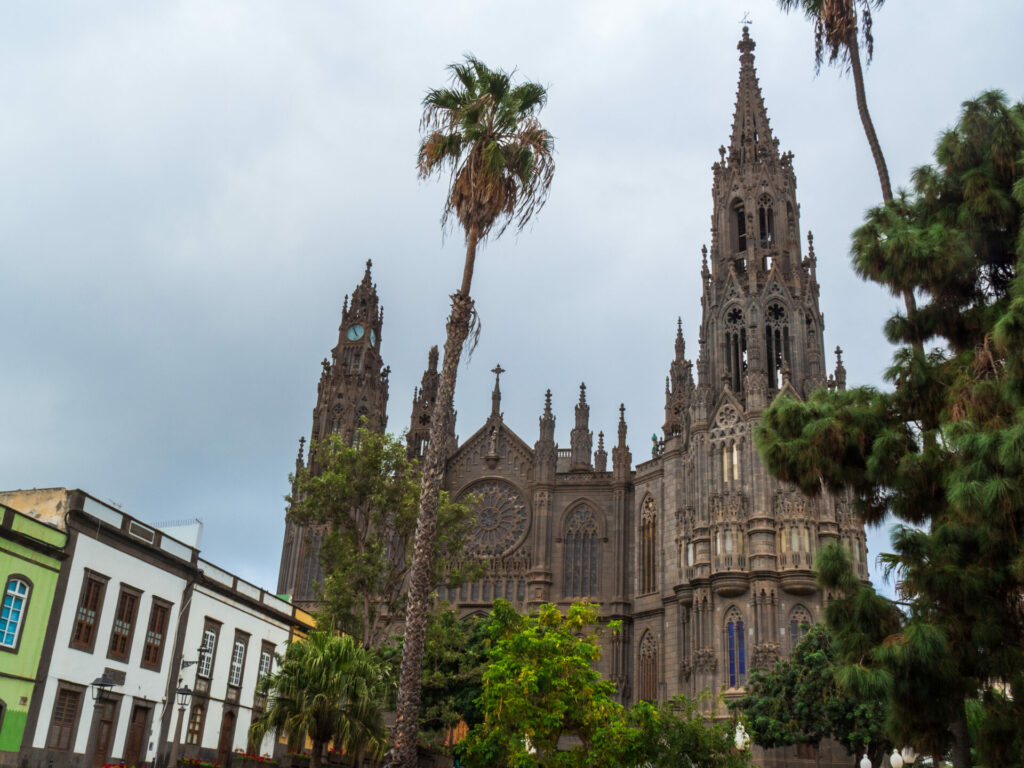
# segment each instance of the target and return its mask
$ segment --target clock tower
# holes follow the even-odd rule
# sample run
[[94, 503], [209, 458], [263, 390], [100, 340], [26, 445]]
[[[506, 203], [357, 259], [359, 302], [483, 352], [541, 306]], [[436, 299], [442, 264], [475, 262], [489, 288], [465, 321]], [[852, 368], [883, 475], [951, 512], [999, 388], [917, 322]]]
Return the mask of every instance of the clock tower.
[[[311, 432], [311, 443], [323, 440], [333, 433], [341, 434], [346, 442], [352, 442], [358, 427], [364, 418], [369, 429], [382, 433], [386, 430], [389, 368], [384, 366], [380, 352], [383, 313], [371, 274], [372, 262], [368, 260], [363, 278], [350, 297], [345, 297], [337, 343], [331, 351], [331, 358], [322, 360]], [[322, 577], [319, 561], [320, 545], [325, 532], [318, 526], [301, 527], [287, 522], [277, 592], [291, 595], [294, 602], [302, 606], [311, 606], [315, 597], [315, 585]], [[317, 471], [311, 449], [306, 465], [313, 473]], [[303, 466], [301, 449], [296, 468]]]

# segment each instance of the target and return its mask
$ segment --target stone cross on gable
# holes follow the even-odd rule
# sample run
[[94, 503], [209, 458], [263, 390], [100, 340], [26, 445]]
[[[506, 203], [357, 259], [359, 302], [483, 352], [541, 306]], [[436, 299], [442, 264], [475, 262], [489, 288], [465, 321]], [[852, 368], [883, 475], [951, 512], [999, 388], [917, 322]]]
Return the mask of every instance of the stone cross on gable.
[[499, 364], [490, 371], [496, 374], [495, 386], [492, 395], [492, 417], [500, 417], [500, 374], [506, 371]]

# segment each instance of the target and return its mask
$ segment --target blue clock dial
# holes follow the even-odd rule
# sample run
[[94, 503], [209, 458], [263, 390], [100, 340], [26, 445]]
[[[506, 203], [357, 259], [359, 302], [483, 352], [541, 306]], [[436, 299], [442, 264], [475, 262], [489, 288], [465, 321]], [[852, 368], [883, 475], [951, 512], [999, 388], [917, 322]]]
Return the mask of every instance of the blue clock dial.
[[352, 341], [356, 341], [362, 338], [364, 334], [364, 329], [362, 325], [357, 324], [349, 327], [347, 334], [347, 338]]

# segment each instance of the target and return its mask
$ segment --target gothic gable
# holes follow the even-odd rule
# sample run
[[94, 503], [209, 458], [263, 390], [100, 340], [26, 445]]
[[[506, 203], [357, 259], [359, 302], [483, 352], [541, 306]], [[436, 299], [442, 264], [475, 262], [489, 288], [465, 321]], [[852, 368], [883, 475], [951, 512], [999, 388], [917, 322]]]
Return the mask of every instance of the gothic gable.
[[460, 446], [448, 460], [445, 475], [445, 485], [452, 490], [458, 490], [477, 477], [498, 475], [510, 478], [524, 484], [532, 480], [534, 460], [533, 450], [498, 417], [489, 419], [482, 427]]

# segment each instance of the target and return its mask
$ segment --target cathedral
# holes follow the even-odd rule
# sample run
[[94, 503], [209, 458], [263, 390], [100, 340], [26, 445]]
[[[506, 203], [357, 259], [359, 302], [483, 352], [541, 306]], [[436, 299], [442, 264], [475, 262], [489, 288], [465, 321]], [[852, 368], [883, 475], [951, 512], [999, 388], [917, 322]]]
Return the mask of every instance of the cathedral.
[[[461, 445], [451, 434], [443, 486], [455, 498], [478, 497], [476, 529], [467, 545], [468, 554], [486, 561], [486, 574], [478, 581], [438, 593], [464, 614], [487, 611], [493, 600], [504, 598], [523, 612], [549, 601], [563, 607], [584, 597], [600, 604], [603, 616], [622, 621], [622, 632], [606, 638], [601, 671], [615, 683], [623, 703], [723, 691], [726, 699], [741, 695], [750, 672], [787, 655], [809, 624], [823, 620], [825, 597], [817, 587], [811, 568], [818, 549], [834, 539], [846, 545], [861, 576], [867, 578], [865, 530], [848, 497], [825, 495], [813, 499], [767, 475], [751, 436], [761, 412], [778, 396], [804, 398], [819, 387], [845, 388], [846, 375], [839, 348], [830, 374], [827, 367], [812, 235], [803, 251], [792, 152], [781, 153], [771, 129], [754, 66], [754, 45], [745, 26], [739, 44], [739, 82], [731, 134], [713, 167], [711, 244], [701, 251], [702, 316], [695, 363], [688, 358], [681, 326], [668, 357], [663, 435], [655, 441], [652, 459], [633, 464], [622, 406], [616, 436], [592, 435], [585, 387], [581, 385], [568, 447], [555, 444], [555, 416], [548, 391], [532, 445], [505, 425], [501, 411], [500, 366], [496, 367], [490, 417]], [[333, 431], [351, 436], [361, 416], [376, 430], [385, 429], [389, 371], [380, 354], [383, 318], [368, 261], [365, 275], [344, 305], [338, 342], [322, 365], [311, 434], [315, 442]], [[320, 572], [317, 554], [322, 531], [287, 524], [278, 588], [300, 604], [310, 604]], [[438, 352], [434, 347], [413, 401], [407, 436], [409, 457], [423, 456], [438, 385]]]

